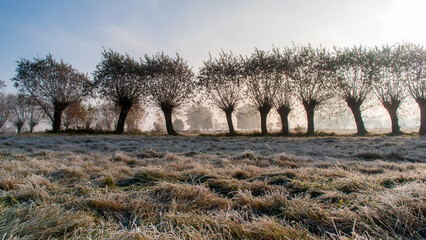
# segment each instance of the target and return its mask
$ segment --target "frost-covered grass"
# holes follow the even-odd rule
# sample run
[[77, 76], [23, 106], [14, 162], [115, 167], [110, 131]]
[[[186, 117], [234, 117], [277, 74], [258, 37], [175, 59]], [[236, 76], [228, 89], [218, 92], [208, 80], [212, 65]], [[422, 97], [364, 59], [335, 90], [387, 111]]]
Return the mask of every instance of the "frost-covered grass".
[[0, 137], [0, 236], [4, 239], [18, 238], [27, 239], [202, 239], [384, 239], [424, 239], [426, 235], [426, 167], [425, 160], [426, 138], [416, 136], [382, 137], [318, 137], [314, 138], [250, 137], [176, 137], [154, 136], [6, 136]]

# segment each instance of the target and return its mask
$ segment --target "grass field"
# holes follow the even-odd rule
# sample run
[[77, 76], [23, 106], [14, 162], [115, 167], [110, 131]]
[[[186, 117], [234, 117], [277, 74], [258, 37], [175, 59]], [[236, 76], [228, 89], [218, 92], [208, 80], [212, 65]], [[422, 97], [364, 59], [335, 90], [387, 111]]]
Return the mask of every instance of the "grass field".
[[0, 238], [6, 239], [234, 239], [426, 239], [426, 138], [415, 135], [356, 137], [350, 136], [306, 137], [191, 137], [91, 135], [84, 136], [56, 135], [34, 135], [20, 136], [0, 136]]

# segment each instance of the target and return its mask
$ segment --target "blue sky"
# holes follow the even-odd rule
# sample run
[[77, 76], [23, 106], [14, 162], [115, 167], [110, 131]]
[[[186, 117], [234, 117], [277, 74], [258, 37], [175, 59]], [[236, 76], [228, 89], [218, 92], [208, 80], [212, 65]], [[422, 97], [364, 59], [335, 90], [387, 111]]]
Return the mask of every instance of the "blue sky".
[[360, 0], [356, 1], [328, 0], [306, 0], [302, 1], [290, 0], [234, 0], [230, 1], [220, 0], [121, 0], [83, 0], [64, 1], [42, 0], [0, 0], [0, 79], [5, 80], [7, 85], [6, 92], [14, 92], [13, 83], [9, 80], [15, 75], [16, 61], [23, 58], [43, 57], [50, 52], [56, 58], [61, 58], [83, 72], [91, 74], [100, 60], [102, 48], [110, 48], [137, 58], [160, 51], [170, 54], [178, 53], [186, 59], [196, 72], [210, 51], [214, 57], [221, 49], [230, 50], [238, 54], [250, 54], [255, 47], [268, 50], [273, 46], [289, 46], [293, 42], [304, 44], [323, 45], [328, 47], [361, 44], [371, 46], [400, 41], [409, 41], [426, 45], [426, 34], [424, 30], [424, 15], [422, 11], [426, 8], [426, 0]]

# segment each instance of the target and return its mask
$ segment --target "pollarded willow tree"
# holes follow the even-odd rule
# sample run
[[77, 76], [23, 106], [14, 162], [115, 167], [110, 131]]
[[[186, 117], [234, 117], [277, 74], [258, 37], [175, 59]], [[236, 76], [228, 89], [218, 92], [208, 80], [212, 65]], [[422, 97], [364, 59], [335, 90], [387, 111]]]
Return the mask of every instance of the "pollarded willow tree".
[[176, 135], [177, 133], [173, 127], [172, 115], [175, 110], [183, 105], [190, 98], [197, 89], [197, 87], [192, 70], [184, 59], [177, 54], [174, 59], [163, 53], [158, 53], [150, 57], [145, 54], [145, 62], [149, 77], [147, 90], [148, 90], [150, 99], [153, 103], [155, 105], [161, 109], [164, 114], [167, 132], [170, 135]]
[[379, 100], [390, 115], [392, 127], [392, 134], [401, 134], [397, 111], [400, 106], [406, 98], [404, 82], [402, 79], [407, 62], [403, 60], [403, 50], [400, 45], [388, 46], [390, 45], [385, 45], [380, 48], [376, 47], [377, 57], [375, 58], [378, 69], [378, 77], [373, 85], [375, 93]]
[[331, 87], [332, 69], [330, 53], [323, 47], [314, 48], [310, 45], [306, 46], [294, 46], [291, 50], [293, 53], [291, 59], [291, 70], [289, 74], [294, 81], [294, 87], [305, 109], [307, 116], [307, 126], [308, 124], [307, 135], [314, 134], [314, 114], [317, 107], [332, 96]]
[[357, 135], [365, 135], [367, 131], [364, 124], [361, 113], [361, 107], [364, 102], [373, 89], [373, 83], [377, 75], [377, 69], [374, 60], [376, 56], [374, 51], [369, 50], [364, 47], [355, 47], [350, 48], [336, 49], [336, 55], [334, 67], [335, 78], [333, 78], [334, 82], [334, 89], [338, 96], [346, 102], [353, 114], [357, 129]]
[[25, 123], [28, 119], [29, 107], [28, 109], [27, 98], [26, 96], [21, 94], [15, 95], [10, 94], [8, 97], [8, 102], [10, 110], [11, 115], [10, 118], [10, 122], [16, 127], [18, 135], [20, 133], [21, 133], [23, 127]]
[[95, 84], [101, 96], [112, 102], [120, 108], [120, 112], [116, 126], [115, 133], [121, 133], [124, 131], [124, 127], [127, 115], [132, 107], [140, 102], [146, 96], [147, 78], [147, 71], [143, 64], [136, 61], [127, 54], [123, 55], [112, 50], [105, 50], [102, 54], [103, 58], [96, 68], [98, 69], [94, 72], [95, 80]]
[[278, 64], [280, 64], [279, 68], [280, 74], [278, 74], [276, 79], [278, 84], [278, 89], [274, 101], [276, 110], [280, 116], [281, 121], [282, 125], [282, 134], [286, 135], [289, 134], [289, 124], [288, 117], [291, 111], [291, 107], [293, 99], [292, 88], [293, 90], [293, 84], [292, 80], [289, 75], [290, 70], [291, 66], [291, 61], [292, 51], [287, 48], [281, 54], [278, 48], [273, 48], [273, 54], [274, 54]]
[[276, 54], [256, 49], [255, 51], [250, 57], [245, 59], [243, 67], [243, 73], [246, 79], [247, 91], [247, 95], [260, 114], [261, 118], [261, 129], [262, 135], [267, 135], [267, 116], [272, 108], [274, 107], [274, 101], [279, 89], [279, 79], [281, 78], [283, 73], [281, 68], [282, 64]]
[[27, 95], [33, 98], [40, 106], [52, 122], [52, 131], [56, 133], [60, 131], [62, 114], [65, 109], [70, 105], [83, 99], [91, 90], [92, 84], [86, 74], [80, 73], [70, 65], [66, 63], [62, 60], [59, 62], [54, 59], [52, 55], [47, 55], [46, 58], [36, 58], [32, 61], [25, 59], [20, 60], [16, 69], [16, 76], [12, 79], [15, 83], [15, 86], [19, 92]]
[[420, 124], [419, 135], [426, 135], [426, 49], [422, 46], [410, 43], [406, 43], [399, 46], [401, 49], [403, 60], [406, 63], [404, 72], [403, 77], [404, 82], [407, 87], [410, 94], [416, 101], [418, 103], [420, 110]]
[[225, 112], [226, 118], [228, 125], [230, 135], [236, 135], [232, 119], [232, 113], [237, 109], [238, 105], [243, 99], [243, 78], [241, 72], [241, 67], [242, 67], [240, 59], [232, 54], [232, 52], [226, 53], [222, 51], [218, 58], [213, 59], [210, 54], [209, 60], [204, 62], [204, 66], [199, 71], [199, 82], [206, 94], [206, 98], [210, 100], [213, 105]]

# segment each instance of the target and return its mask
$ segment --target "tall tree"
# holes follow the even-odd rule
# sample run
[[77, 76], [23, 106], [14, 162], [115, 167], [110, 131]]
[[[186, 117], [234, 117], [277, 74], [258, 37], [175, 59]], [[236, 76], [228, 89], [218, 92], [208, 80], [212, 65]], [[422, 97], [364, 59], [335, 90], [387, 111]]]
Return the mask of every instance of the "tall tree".
[[8, 103], [10, 110], [11, 115], [10, 120], [15, 127], [16, 127], [18, 135], [20, 133], [21, 133], [23, 127], [28, 118], [28, 114], [29, 110], [27, 103], [27, 99], [26, 96], [21, 94], [15, 95], [10, 94], [9, 96], [8, 94]]
[[103, 58], [99, 64], [98, 64], [94, 73], [95, 79], [95, 84], [101, 96], [114, 103], [120, 108], [120, 112], [115, 131], [118, 133], [123, 133], [126, 118], [131, 108], [146, 96], [146, 83], [147, 77], [144, 65], [136, 61], [127, 54], [125, 56], [111, 50], [104, 50], [102, 54]]
[[243, 80], [241, 72], [241, 63], [240, 58], [233, 56], [232, 52], [226, 53], [222, 51], [218, 58], [213, 59], [210, 54], [209, 60], [204, 62], [204, 66], [200, 70], [199, 74], [200, 84], [206, 93], [207, 97], [213, 105], [225, 112], [227, 122], [230, 135], [235, 135], [234, 125], [232, 119], [232, 113], [237, 109], [238, 105], [243, 99]]
[[419, 135], [426, 135], [426, 49], [422, 46], [415, 44], [410, 43], [406, 43], [398, 46], [398, 47], [402, 53], [402, 57], [404, 62], [405, 68], [403, 78], [406, 85], [411, 96], [415, 99], [419, 106], [420, 110], [420, 124]]
[[331, 78], [330, 53], [323, 47], [314, 48], [310, 45], [305, 46], [295, 46], [291, 49], [293, 52], [293, 56], [291, 62], [292, 67], [291, 68], [290, 75], [294, 81], [294, 86], [307, 114], [307, 126], [308, 124], [307, 134], [309, 135], [314, 133], [314, 114], [317, 107], [332, 96], [332, 92], [330, 91], [331, 85]]
[[291, 63], [292, 52], [289, 48], [285, 49], [281, 54], [278, 48], [274, 48], [273, 53], [277, 62], [278, 68], [279, 73], [276, 78], [278, 86], [277, 95], [276, 93], [274, 103], [277, 111], [279, 115], [281, 120], [282, 129], [281, 133], [285, 135], [289, 134], [289, 124], [288, 117], [291, 111], [291, 106], [293, 99], [292, 93], [293, 87], [293, 83], [290, 77]]
[[279, 81], [276, 79], [282, 78], [283, 73], [281, 69], [282, 65], [277, 55], [261, 50], [255, 49], [255, 52], [250, 57], [245, 59], [243, 72], [247, 82], [247, 95], [260, 114], [261, 118], [261, 129], [262, 135], [267, 135], [267, 116], [274, 105], [274, 100], [279, 88]]
[[357, 135], [365, 135], [367, 131], [364, 124], [361, 113], [361, 106], [372, 90], [374, 81], [377, 76], [377, 69], [374, 60], [376, 56], [374, 51], [369, 50], [364, 47], [355, 47], [350, 48], [336, 49], [336, 55], [334, 69], [335, 76], [333, 85], [337, 95], [345, 101], [353, 114], [357, 128]]
[[52, 131], [56, 132], [60, 131], [62, 114], [65, 109], [71, 104], [80, 101], [83, 97], [87, 95], [92, 85], [86, 74], [80, 73], [70, 65], [63, 62], [63, 60], [57, 62], [52, 55], [47, 55], [46, 58], [36, 58], [32, 61], [25, 59], [20, 60], [16, 69], [16, 76], [12, 79], [15, 83], [15, 87], [22, 93], [31, 96], [43, 109], [46, 114], [52, 122]]
[[397, 113], [398, 109], [405, 99], [406, 95], [405, 93], [404, 82], [402, 79], [404, 72], [406, 62], [403, 61], [403, 54], [402, 49], [395, 45], [396, 46], [383, 45], [381, 48], [377, 47], [376, 50], [377, 52], [376, 63], [378, 67], [378, 77], [374, 84], [374, 91], [379, 100], [390, 115], [392, 126], [392, 134], [401, 134], [399, 123], [398, 115]]
[[173, 112], [179, 107], [183, 105], [193, 94], [196, 90], [197, 85], [194, 79], [194, 74], [184, 59], [177, 54], [175, 58], [171, 58], [163, 53], [158, 53], [151, 57], [145, 55], [145, 60], [150, 78], [148, 82], [148, 90], [150, 94], [150, 98], [153, 103], [162, 110], [165, 118], [167, 133], [170, 135], [175, 135], [177, 134], [173, 127], [172, 116]]

